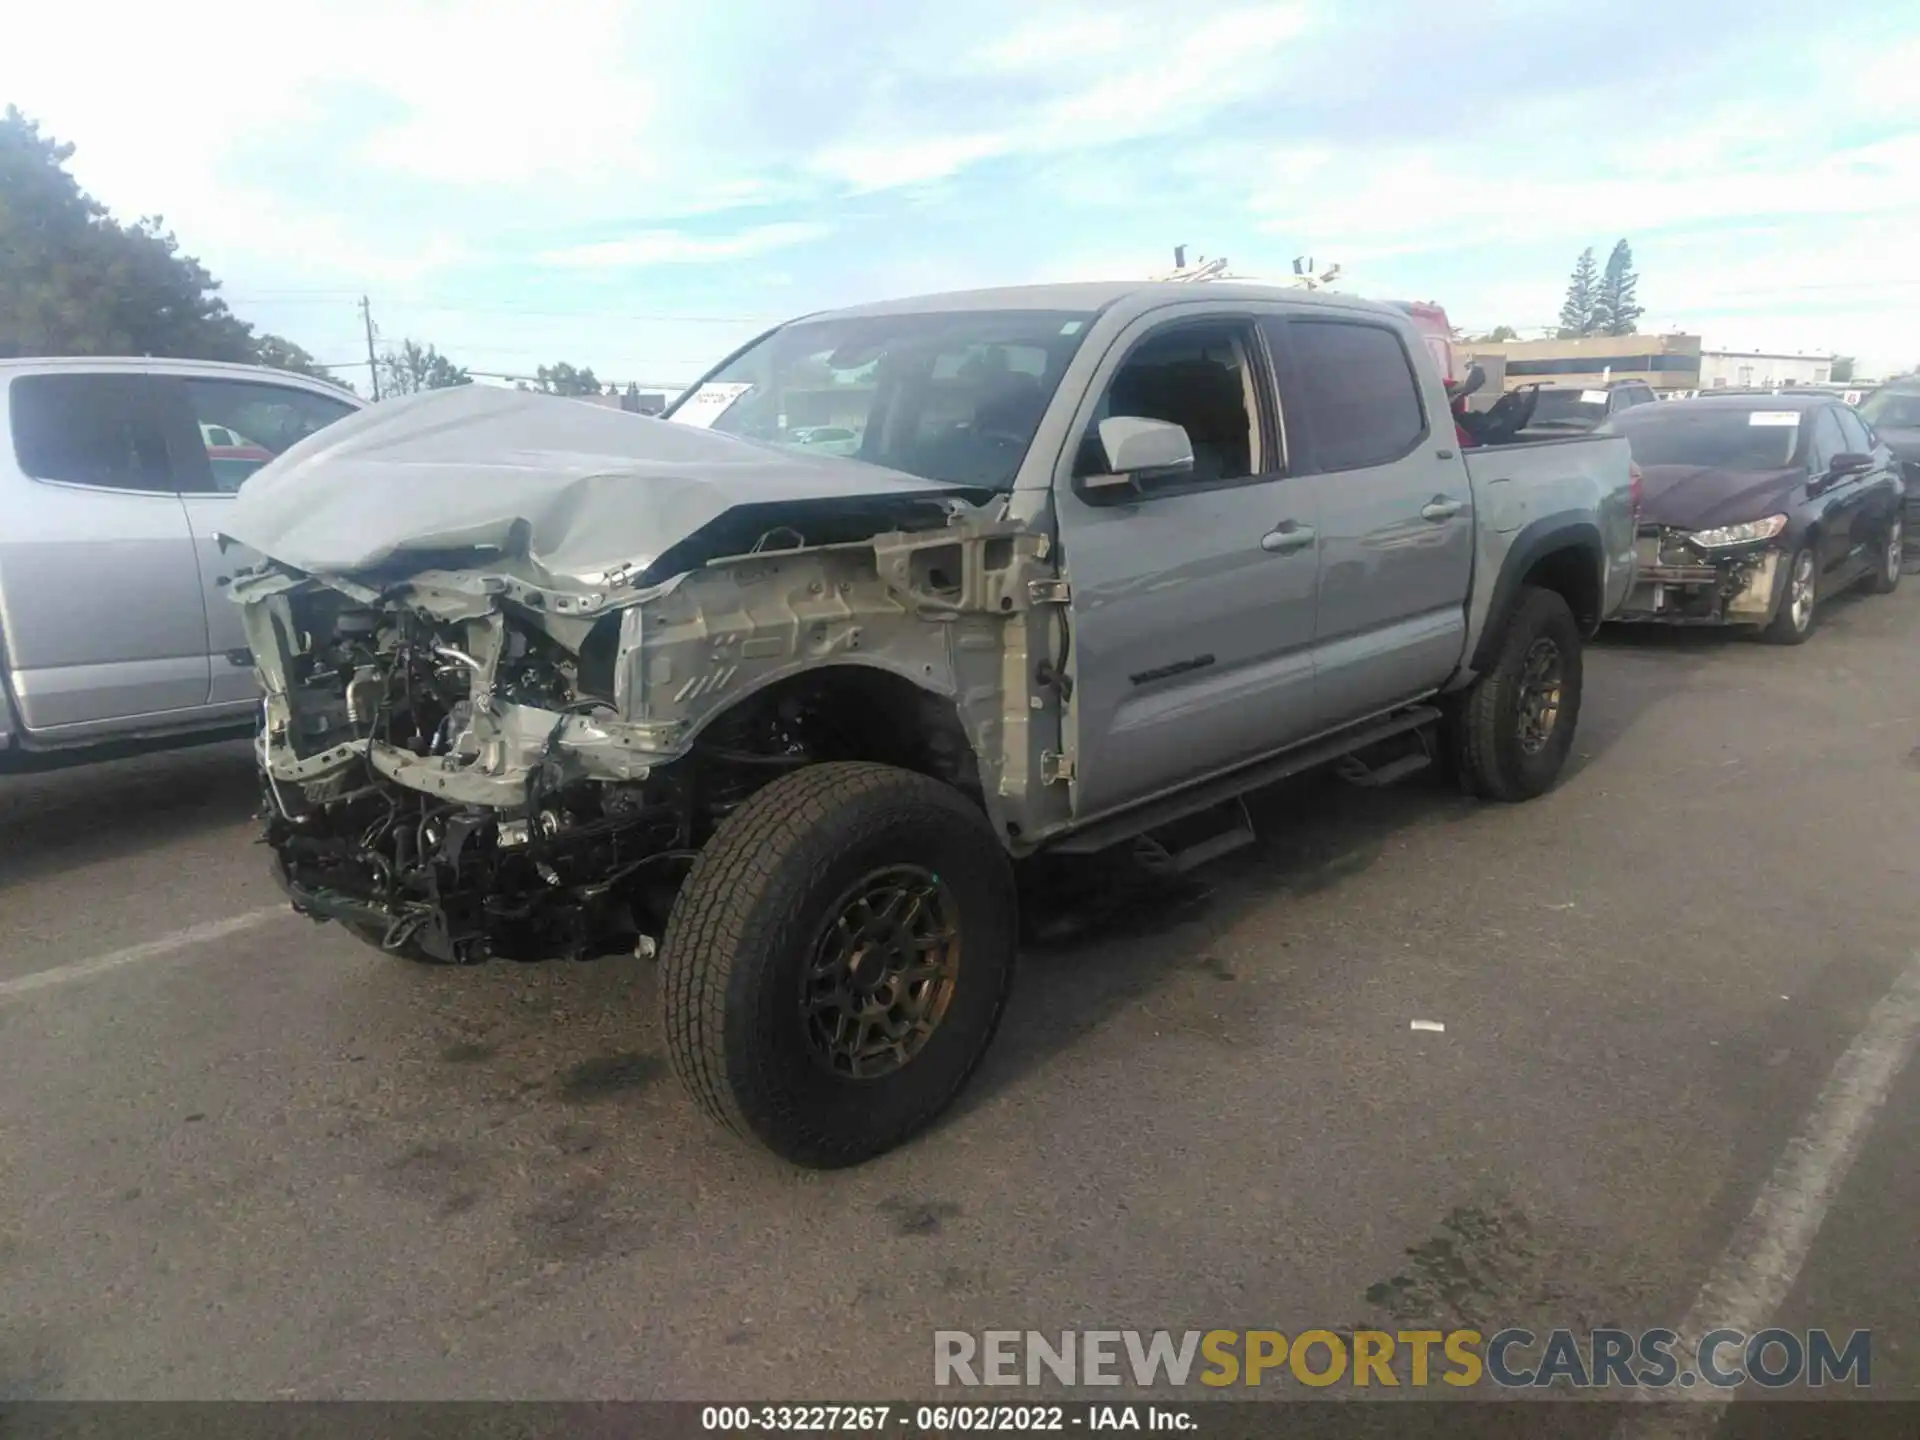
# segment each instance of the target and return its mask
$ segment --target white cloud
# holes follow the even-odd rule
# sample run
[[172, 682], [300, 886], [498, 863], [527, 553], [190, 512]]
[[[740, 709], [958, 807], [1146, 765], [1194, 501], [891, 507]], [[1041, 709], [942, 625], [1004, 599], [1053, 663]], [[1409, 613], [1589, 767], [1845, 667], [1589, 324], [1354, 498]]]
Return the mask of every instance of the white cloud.
[[701, 263], [746, 258], [821, 238], [831, 233], [831, 226], [814, 222], [778, 222], [723, 235], [697, 235], [675, 230], [654, 230], [616, 240], [570, 247], [541, 255], [541, 263], [578, 267], [634, 267], [680, 263]]
[[1271, 62], [1307, 27], [1307, 11], [1300, 5], [1269, 4], [1238, 8], [1197, 21], [1175, 8], [1123, 17], [1109, 12], [1047, 17], [1018, 28], [953, 62], [960, 75], [1013, 77], [1032, 92], [992, 126], [906, 133], [884, 140], [829, 146], [812, 157], [810, 169], [861, 194], [948, 178], [981, 161], [1016, 155], [1041, 155], [1105, 147], [1194, 127], [1216, 112], [1254, 96], [1275, 80]]
[[[71, 15], [40, 5], [8, 17], [0, 91], [78, 147], [75, 175], [122, 217], [157, 211], [234, 291], [325, 285], [473, 301], [473, 344], [511, 345], [520, 333], [494, 303], [536, 283], [553, 305], [591, 310], [648, 267], [675, 265], [716, 314], [1008, 280], [1152, 273], [1178, 241], [1262, 271], [1303, 250], [1395, 291], [1417, 282], [1473, 323], [1551, 321], [1575, 250], [1632, 238], [1650, 312], [1762, 344], [1830, 325], [1834, 347], [1914, 349], [1916, 287], [1900, 268], [1920, 221], [1920, 25], [1897, 13], [1771, 28], [1764, 4], [1737, 28], [1682, 15], [1570, 74], [1568, 29], [1603, 21], [1578, 15], [1548, 35], [1515, 3], [1464, 21], [1421, 8], [1215, 0], [976, 0], [971, 8], [812, 0], [804, 24], [780, 0], [740, 0], [659, 20], [624, 0], [582, 0], [560, 13], [525, 0], [337, 0], [293, 30], [239, 0], [184, 0], [114, 12], [112, 48], [73, 44]], [[237, 38], [259, 56], [244, 82], [208, 65]], [[657, 344], [625, 323], [606, 329], [609, 346]], [[848, 247], [810, 247], [825, 218]], [[765, 262], [777, 253], [793, 284], [772, 287]]]

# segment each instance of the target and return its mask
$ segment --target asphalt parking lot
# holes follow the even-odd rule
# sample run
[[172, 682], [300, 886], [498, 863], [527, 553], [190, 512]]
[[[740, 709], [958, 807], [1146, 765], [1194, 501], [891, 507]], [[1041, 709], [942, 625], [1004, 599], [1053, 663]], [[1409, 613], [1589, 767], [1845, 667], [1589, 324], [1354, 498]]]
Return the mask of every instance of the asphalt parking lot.
[[[1835, 600], [1811, 644], [1787, 652], [1705, 633], [1610, 636], [1592, 650], [1575, 768], [1550, 797], [1520, 808], [1477, 806], [1428, 783], [1375, 793], [1316, 779], [1262, 797], [1263, 841], [1171, 891], [1119, 871], [1062, 901], [1050, 941], [1032, 950], [997, 1050], [952, 1116], [921, 1142], [852, 1173], [799, 1174], [709, 1131], [666, 1072], [644, 963], [422, 970], [284, 913], [252, 839], [253, 776], [242, 745], [0, 782], [0, 1397], [837, 1398], [925, 1395], [936, 1328], [1671, 1325], [1687, 1313], [1842, 1059], [1919, 949], [1920, 578], [1891, 598]], [[1920, 1395], [1920, 1065], [1908, 1065], [1875, 1115], [1777, 1309], [1780, 1324], [1874, 1329], [1875, 1390]]]

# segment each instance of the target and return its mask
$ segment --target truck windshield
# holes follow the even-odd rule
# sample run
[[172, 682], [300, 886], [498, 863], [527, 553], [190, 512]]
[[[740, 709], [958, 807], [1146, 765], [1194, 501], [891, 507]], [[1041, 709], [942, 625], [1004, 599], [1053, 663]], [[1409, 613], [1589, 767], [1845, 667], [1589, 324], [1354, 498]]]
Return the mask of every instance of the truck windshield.
[[940, 483], [1009, 489], [1067, 367], [1093, 319], [1091, 312], [1031, 311], [957, 311], [799, 321], [775, 330], [718, 369], [676, 402], [666, 418], [809, 453], [858, 458]]
[[1898, 391], [1882, 390], [1867, 396], [1858, 407], [1859, 414], [1870, 424], [1879, 429], [1901, 429], [1920, 428], [1920, 389]]
[[1772, 411], [1714, 404], [1697, 409], [1687, 400], [1640, 406], [1615, 416], [1604, 429], [1628, 437], [1633, 458], [1640, 466], [1698, 466], [1732, 470], [1769, 470], [1790, 467], [1799, 448], [1802, 416], [1792, 411]]

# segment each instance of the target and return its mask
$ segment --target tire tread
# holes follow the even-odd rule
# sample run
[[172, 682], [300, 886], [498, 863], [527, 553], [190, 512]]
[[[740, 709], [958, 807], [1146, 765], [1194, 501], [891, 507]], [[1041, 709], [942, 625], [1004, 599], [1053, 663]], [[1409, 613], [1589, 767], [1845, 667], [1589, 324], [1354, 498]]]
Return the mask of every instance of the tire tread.
[[[869, 762], [831, 762], [806, 767], [762, 787], [725, 821], [696, 858], [671, 911], [660, 950], [660, 1010], [670, 1066], [693, 1099], [711, 1119], [743, 1139], [760, 1142], [791, 1160], [818, 1168], [833, 1168], [869, 1158], [879, 1150], [821, 1132], [787, 1106], [744, 1102], [733, 1067], [764, 1065], [765, 1055], [728, 1056], [728, 1004], [742, 960], [752, 963], [767, 946], [798, 942], [790, 935], [752, 936], [755, 914], [773, 900], [777, 910], [791, 914], [791, 901], [818, 885], [843, 846], [860, 831], [896, 820], [902, 809], [919, 810], [938, 825], [967, 825], [1005, 861], [985, 816], [962, 795], [937, 780], [898, 768]], [[1010, 963], [986, 1033], [971, 1061], [949, 1084], [916, 1109], [915, 1118], [879, 1149], [890, 1148], [938, 1115], [971, 1077], [1004, 1010], [1013, 971]], [[778, 1087], [759, 1082], [746, 1088], [764, 1098], [778, 1093]], [[849, 808], [857, 812], [851, 837], [842, 818]]]
[[[1493, 665], [1476, 680], [1460, 703], [1455, 719], [1455, 764], [1462, 786], [1483, 799], [1511, 803], [1533, 798], [1542, 791], [1528, 785], [1508, 762], [1507, 748], [1513, 739], [1502, 719], [1527, 645], [1548, 626], [1563, 628], [1574, 636], [1575, 644], [1568, 658], [1579, 666], [1578, 629], [1566, 600], [1555, 591], [1529, 585], [1524, 589], [1506, 621]], [[1561, 722], [1570, 734], [1578, 720], [1580, 678], [1577, 671], [1571, 707], [1564, 701]]]

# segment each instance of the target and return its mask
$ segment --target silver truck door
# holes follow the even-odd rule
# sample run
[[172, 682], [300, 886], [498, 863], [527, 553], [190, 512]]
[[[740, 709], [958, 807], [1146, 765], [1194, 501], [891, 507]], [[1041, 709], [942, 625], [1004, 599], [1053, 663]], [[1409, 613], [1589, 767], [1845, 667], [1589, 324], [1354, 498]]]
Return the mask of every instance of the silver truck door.
[[[1316, 728], [1311, 644], [1317, 555], [1312, 491], [1289, 474], [1269, 364], [1253, 316], [1191, 304], [1143, 318], [1120, 335], [1089, 388], [1071, 433], [1083, 438], [1056, 475], [1055, 495], [1064, 569], [1070, 585], [1069, 726], [1075, 760], [1074, 809], [1083, 818], [1287, 745]], [[1196, 463], [1193, 476], [1107, 497], [1081, 482], [1105, 468], [1097, 423], [1118, 414], [1180, 423], [1191, 438]]]
[[206, 617], [212, 705], [241, 708], [255, 703], [258, 693], [239, 608], [225, 590], [235, 570], [258, 562], [261, 556], [245, 547], [230, 544], [223, 553], [217, 538], [233, 500], [246, 478], [306, 435], [354, 411], [354, 405], [303, 389], [247, 379], [187, 375], [155, 377], [156, 395], [193, 537]]
[[112, 734], [146, 717], [187, 720], [206, 703], [209, 685], [205, 618], [187, 515], [173, 484], [147, 378], [133, 372], [17, 374], [7, 388], [10, 452], [0, 452], [0, 470], [10, 473], [0, 499], [0, 626], [4, 627], [8, 676], [25, 730], [63, 739]]
[[1429, 692], [1444, 682], [1462, 657], [1472, 565], [1475, 520], [1468, 479], [1439, 386], [1424, 386], [1406, 335], [1387, 319], [1317, 309], [1266, 321], [1297, 467], [1315, 494], [1321, 549], [1314, 655], [1322, 714], [1328, 725], [1358, 720]]

